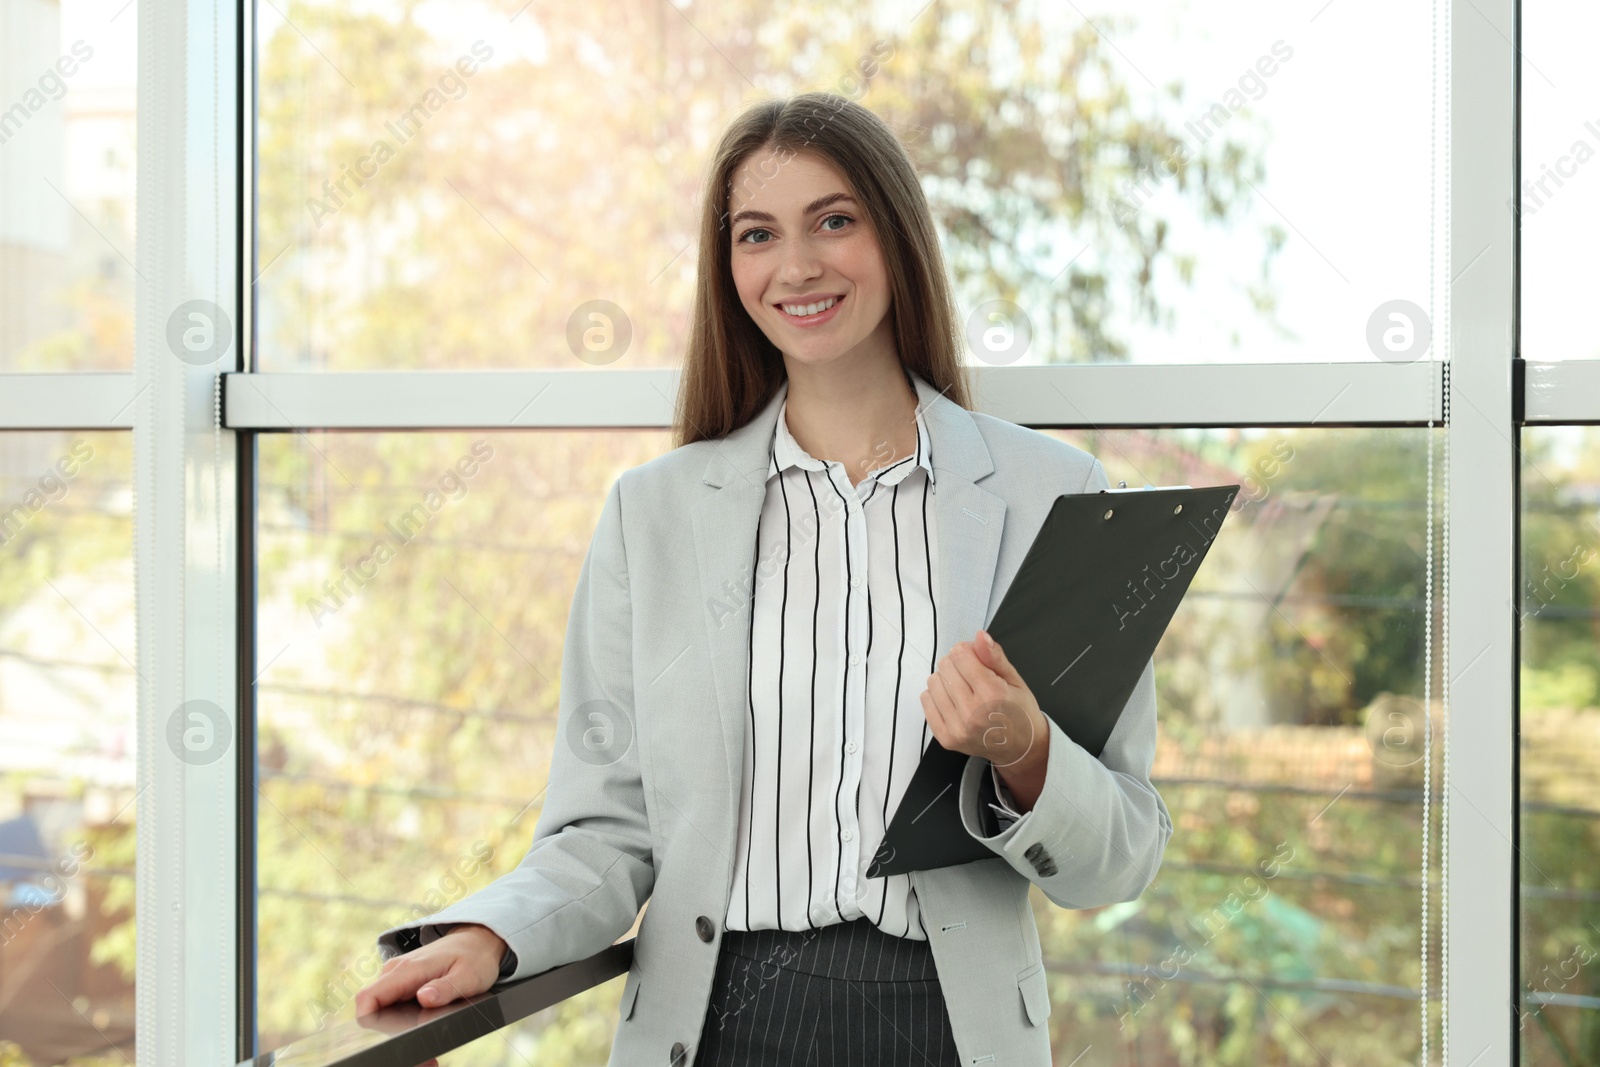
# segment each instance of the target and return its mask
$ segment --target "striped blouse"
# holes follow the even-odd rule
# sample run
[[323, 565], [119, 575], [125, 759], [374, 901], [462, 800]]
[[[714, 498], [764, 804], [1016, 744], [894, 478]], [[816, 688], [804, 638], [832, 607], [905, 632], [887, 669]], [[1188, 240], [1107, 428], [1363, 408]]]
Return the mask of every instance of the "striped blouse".
[[816, 460], [800, 447], [787, 428], [785, 403], [776, 422], [758, 531], [750, 641], [747, 722], [733, 888], [725, 923], [729, 930], [804, 930], [864, 917], [892, 936], [927, 939], [907, 874], [868, 879], [865, 874], [931, 735], [919, 697], [935, 668], [938, 560], [930, 438], [919, 409], [915, 454], [870, 472], [854, 487], [842, 462]]

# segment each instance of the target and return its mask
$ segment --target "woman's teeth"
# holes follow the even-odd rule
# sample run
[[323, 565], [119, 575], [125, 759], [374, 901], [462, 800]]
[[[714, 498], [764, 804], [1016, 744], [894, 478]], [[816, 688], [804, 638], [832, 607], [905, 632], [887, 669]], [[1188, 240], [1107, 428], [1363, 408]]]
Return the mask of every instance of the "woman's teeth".
[[834, 297], [820, 302], [804, 305], [781, 305], [782, 309], [789, 315], [797, 317], [805, 317], [817, 314], [832, 307], [840, 298]]

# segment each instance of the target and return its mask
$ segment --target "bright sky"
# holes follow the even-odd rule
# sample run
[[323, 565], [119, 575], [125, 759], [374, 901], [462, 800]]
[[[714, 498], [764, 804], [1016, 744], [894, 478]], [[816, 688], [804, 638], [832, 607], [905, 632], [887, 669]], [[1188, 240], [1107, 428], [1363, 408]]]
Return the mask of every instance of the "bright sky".
[[82, 39], [95, 53], [69, 81], [69, 92], [92, 89], [122, 88], [131, 93], [135, 91], [137, 48], [138, 4], [127, 0], [61, 0], [61, 51], [69, 52], [73, 43]]
[[[1193, 290], [1171, 283], [1163, 291], [1178, 307], [1175, 330], [1140, 329], [1133, 347], [1136, 362], [1366, 361], [1374, 358], [1364, 341], [1367, 320], [1377, 305], [1399, 297], [1429, 307], [1430, 102], [1431, 4], [1353, 0], [1250, 1], [1197, 5], [1181, 0], [1143, 0], [1122, 6], [1140, 19], [1131, 33], [1106, 30], [1122, 59], [1121, 69], [1142, 105], [1156, 97], [1151, 85], [1182, 80], [1186, 95], [1176, 114], [1195, 118], [1249, 76], [1260, 57], [1292, 51], [1254, 90], [1252, 98], [1214, 135], [1260, 146], [1265, 178], [1249, 191], [1246, 220], [1223, 231], [1215, 226], [1179, 225], [1174, 242], [1198, 259]], [[1279, 301], [1280, 332], [1252, 308], [1244, 286], [1260, 282], [1261, 229], [1272, 222], [1288, 231], [1287, 242], [1273, 263], [1269, 280]], [[1153, 209], [1172, 219], [1193, 219], [1169, 188]]]
[[[1600, 358], [1600, 339], [1585, 311], [1594, 309], [1597, 276], [1593, 247], [1600, 234], [1600, 108], [1600, 70], [1593, 56], [1594, 43], [1600, 39], [1600, 5], [1564, 0], [1528, 0], [1523, 4], [1523, 180], [1544, 179], [1548, 197], [1537, 190], [1524, 201], [1522, 240], [1522, 354], [1530, 359]], [[1566, 171], [1560, 186], [1546, 175]]]

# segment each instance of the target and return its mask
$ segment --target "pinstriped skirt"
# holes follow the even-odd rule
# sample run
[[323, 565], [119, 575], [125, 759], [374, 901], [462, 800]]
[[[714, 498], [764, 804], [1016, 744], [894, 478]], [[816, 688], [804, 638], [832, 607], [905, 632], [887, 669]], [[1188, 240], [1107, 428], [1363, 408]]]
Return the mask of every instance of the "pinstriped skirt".
[[712, 993], [694, 1061], [696, 1067], [786, 1067], [790, 1065], [914, 1065], [918, 1067], [957, 1067], [959, 1060], [929, 942], [885, 934], [864, 917], [807, 931], [724, 931]]

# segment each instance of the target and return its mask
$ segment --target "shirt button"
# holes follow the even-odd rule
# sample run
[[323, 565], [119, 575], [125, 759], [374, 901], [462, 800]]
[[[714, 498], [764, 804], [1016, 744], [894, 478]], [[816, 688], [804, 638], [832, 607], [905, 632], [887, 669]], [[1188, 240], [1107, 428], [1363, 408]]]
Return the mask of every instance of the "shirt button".
[[853, 840], [853, 833], [850, 829], [845, 829], [842, 834], [844, 840], [849, 841]]
[[853, 740], [849, 740], [845, 746], [848, 753], [855, 753], [858, 747], [857, 742]]
[[860, 577], [852, 577], [851, 582], [852, 587], [858, 588], [862, 585], [862, 581]]
[[852, 665], [856, 665], [860, 663], [860, 658], [858, 654], [851, 654], [849, 657], [849, 663]]

